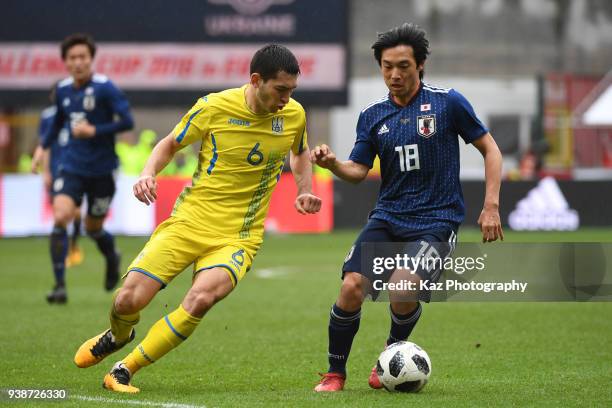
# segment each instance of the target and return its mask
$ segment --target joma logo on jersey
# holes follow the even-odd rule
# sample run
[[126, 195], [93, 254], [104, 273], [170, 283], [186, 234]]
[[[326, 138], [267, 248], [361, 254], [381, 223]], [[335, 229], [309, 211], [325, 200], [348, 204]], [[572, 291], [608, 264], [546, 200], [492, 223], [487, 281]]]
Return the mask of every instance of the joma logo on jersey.
[[435, 134], [436, 130], [436, 124], [435, 115], [425, 115], [417, 117], [417, 133], [424, 138], [428, 138]]
[[248, 127], [250, 126], [250, 122], [249, 121], [233, 118], [229, 118], [228, 120], [228, 124], [233, 125]]
[[271, 128], [274, 133], [278, 133], [279, 134], [283, 132], [284, 118], [281, 116], [277, 116], [272, 118], [272, 123]]

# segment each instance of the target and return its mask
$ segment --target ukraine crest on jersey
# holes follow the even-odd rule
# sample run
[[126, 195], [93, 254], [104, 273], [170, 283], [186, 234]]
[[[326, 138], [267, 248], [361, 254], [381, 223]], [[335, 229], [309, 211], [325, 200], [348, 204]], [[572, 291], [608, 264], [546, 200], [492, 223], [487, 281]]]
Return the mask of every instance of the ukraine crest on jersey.
[[223, 237], [231, 237], [261, 242], [265, 217], [268, 209], [272, 192], [280, 177], [286, 156], [290, 148], [297, 155], [307, 147], [306, 121], [304, 109], [298, 102], [292, 99], [282, 110], [268, 114], [255, 114], [247, 106], [245, 96], [246, 86], [207, 95], [199, 100], [175, 127], [174, 132], [177, 141], [185, 146], [198, 141], [202, 141], [198, 166], [193, 176], [192, 185], [185, 188], [177, 200], [172, 216], [189, 220], [204, 231]]

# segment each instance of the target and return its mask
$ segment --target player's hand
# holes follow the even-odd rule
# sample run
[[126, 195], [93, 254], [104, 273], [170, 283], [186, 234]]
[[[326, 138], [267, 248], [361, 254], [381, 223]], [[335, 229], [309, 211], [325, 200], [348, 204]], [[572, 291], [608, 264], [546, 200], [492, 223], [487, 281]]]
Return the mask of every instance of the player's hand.
[[38, 170], [40, 166], [43, 161], [44, 155], [44, 150], [40, 145], [36, 147], [31, 163], [31, 172], [34, 174], [38, 174]]
[[139, 177], [133, 187], [133, 191], [136, 198], [147, 205], [149, 205], [154, 202], [157, 198], [157, 185], [155, 177], [149, 175]]
[[310, 153], [310, 159], [312, 163], [315, 163], [322, 168], [331, 169], [335, 166], [336, 162], [336, 156], [328, 146], [323, 144], [312, 149]]
[[504, 237], [499, 214], [497, 207], [491, 207], [485, 206], [482, 211], [478, 220], [481, 230], [483, 243], [496, 241], [499, 237], [503, 242]]
[[315, 214], [320, 210], [321, 206], [321, 199], [313, 194], [308, 193], [304, 193], [297, 196], [294, 204], [296, 209], [299, 213], [304, 215], [309, 214]]
[[95, 136], [96, 128], [92, 125], [86, 120], [82, 120], [75, 123], [72, 127], [72, 135], [77, 138], [90, 138]]

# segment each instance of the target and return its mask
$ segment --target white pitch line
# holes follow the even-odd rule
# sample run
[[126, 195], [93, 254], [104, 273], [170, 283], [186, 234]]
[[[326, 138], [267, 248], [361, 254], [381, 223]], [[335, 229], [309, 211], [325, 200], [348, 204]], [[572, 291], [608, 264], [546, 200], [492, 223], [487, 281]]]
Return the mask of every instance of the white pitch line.
[[76, 399], [84, 401], [98, 402], [110, 404], [127, 404], [145, 406], [168, 408], [206, 408], [205, 406], [168, 402], [142, 401], [136, 400], [116, 399], [101, 397], [94, 397], [78, 395], [69, 395], [69, 399]]
[[294, 272], [296, 268], [286, 267], [273, 267], [269, 268], [255, 269], [255, 274], [258, 278], [267, 279], [273, 279], [282, 277], [288, 275], [293, 272]]
[[[274, 266], [276, 267], [260, 268], [254, 269], [253, 273], [257, 278], [264, 279], [272, 279], [283, 278], [289, 275], [308, 271], [313, 268], [309, 268], [294, 266]], [[336, 270], [339, 266], [335, 264], [325, 264], [323, 265], [316, 265], [316, 270]]]

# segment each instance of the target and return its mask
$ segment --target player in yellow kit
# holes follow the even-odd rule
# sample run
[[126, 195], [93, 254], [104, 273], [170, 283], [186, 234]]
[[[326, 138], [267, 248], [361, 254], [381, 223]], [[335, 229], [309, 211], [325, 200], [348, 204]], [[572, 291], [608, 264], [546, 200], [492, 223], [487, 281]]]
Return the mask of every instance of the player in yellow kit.
[[250, 67], [250, 82], [242, 87], [208, 95], [198, 100], [172, 132], [155, 147], [140, 177], [134, 186], [134, 195], [147, 205], [156, 200], [156, 175], [167, 165], [178, 150], [192, 143], [202, 141], [198, 166], [193, 177], [192, 186], [186, 188], [178, 198], [171, 216], [157, 228], [146, 245], [129, 267], [122, 287], [115, 294], [110, 314], [110, 329], [86, 341], [77, 351], [74, 361], [79, 368], [92, 366], [130, 342], [135, 336], [134, 327], [139, 320], [139, 313], [161, 289], [189, 265], [193, 264], [193, 284], [179, 307], [155, 323], [140, 344], [122, 360], [116, 363], [104, 379], [104, 387], [113, 391], [134, 393], [140, 390], [129, 383], [136, 371], [156, 361], [187, 338], [195, 329], [204, 315], [214, 304], [228, 295], [249, 270], [263, 238], [264, 223], [273, 190], [281, 173], [286, 155], [290, 152], [290, 164], [298, 189], [295, 207], [301, 214], [314, 214], [320, 209], [321, 200], [311, 193], [311, 167], [307, 142], [305, 113], [301, 105], [289, 97], [297, 85], [299, 66], [294, 55], [285, 46], [268, 45], [255, 52]]

